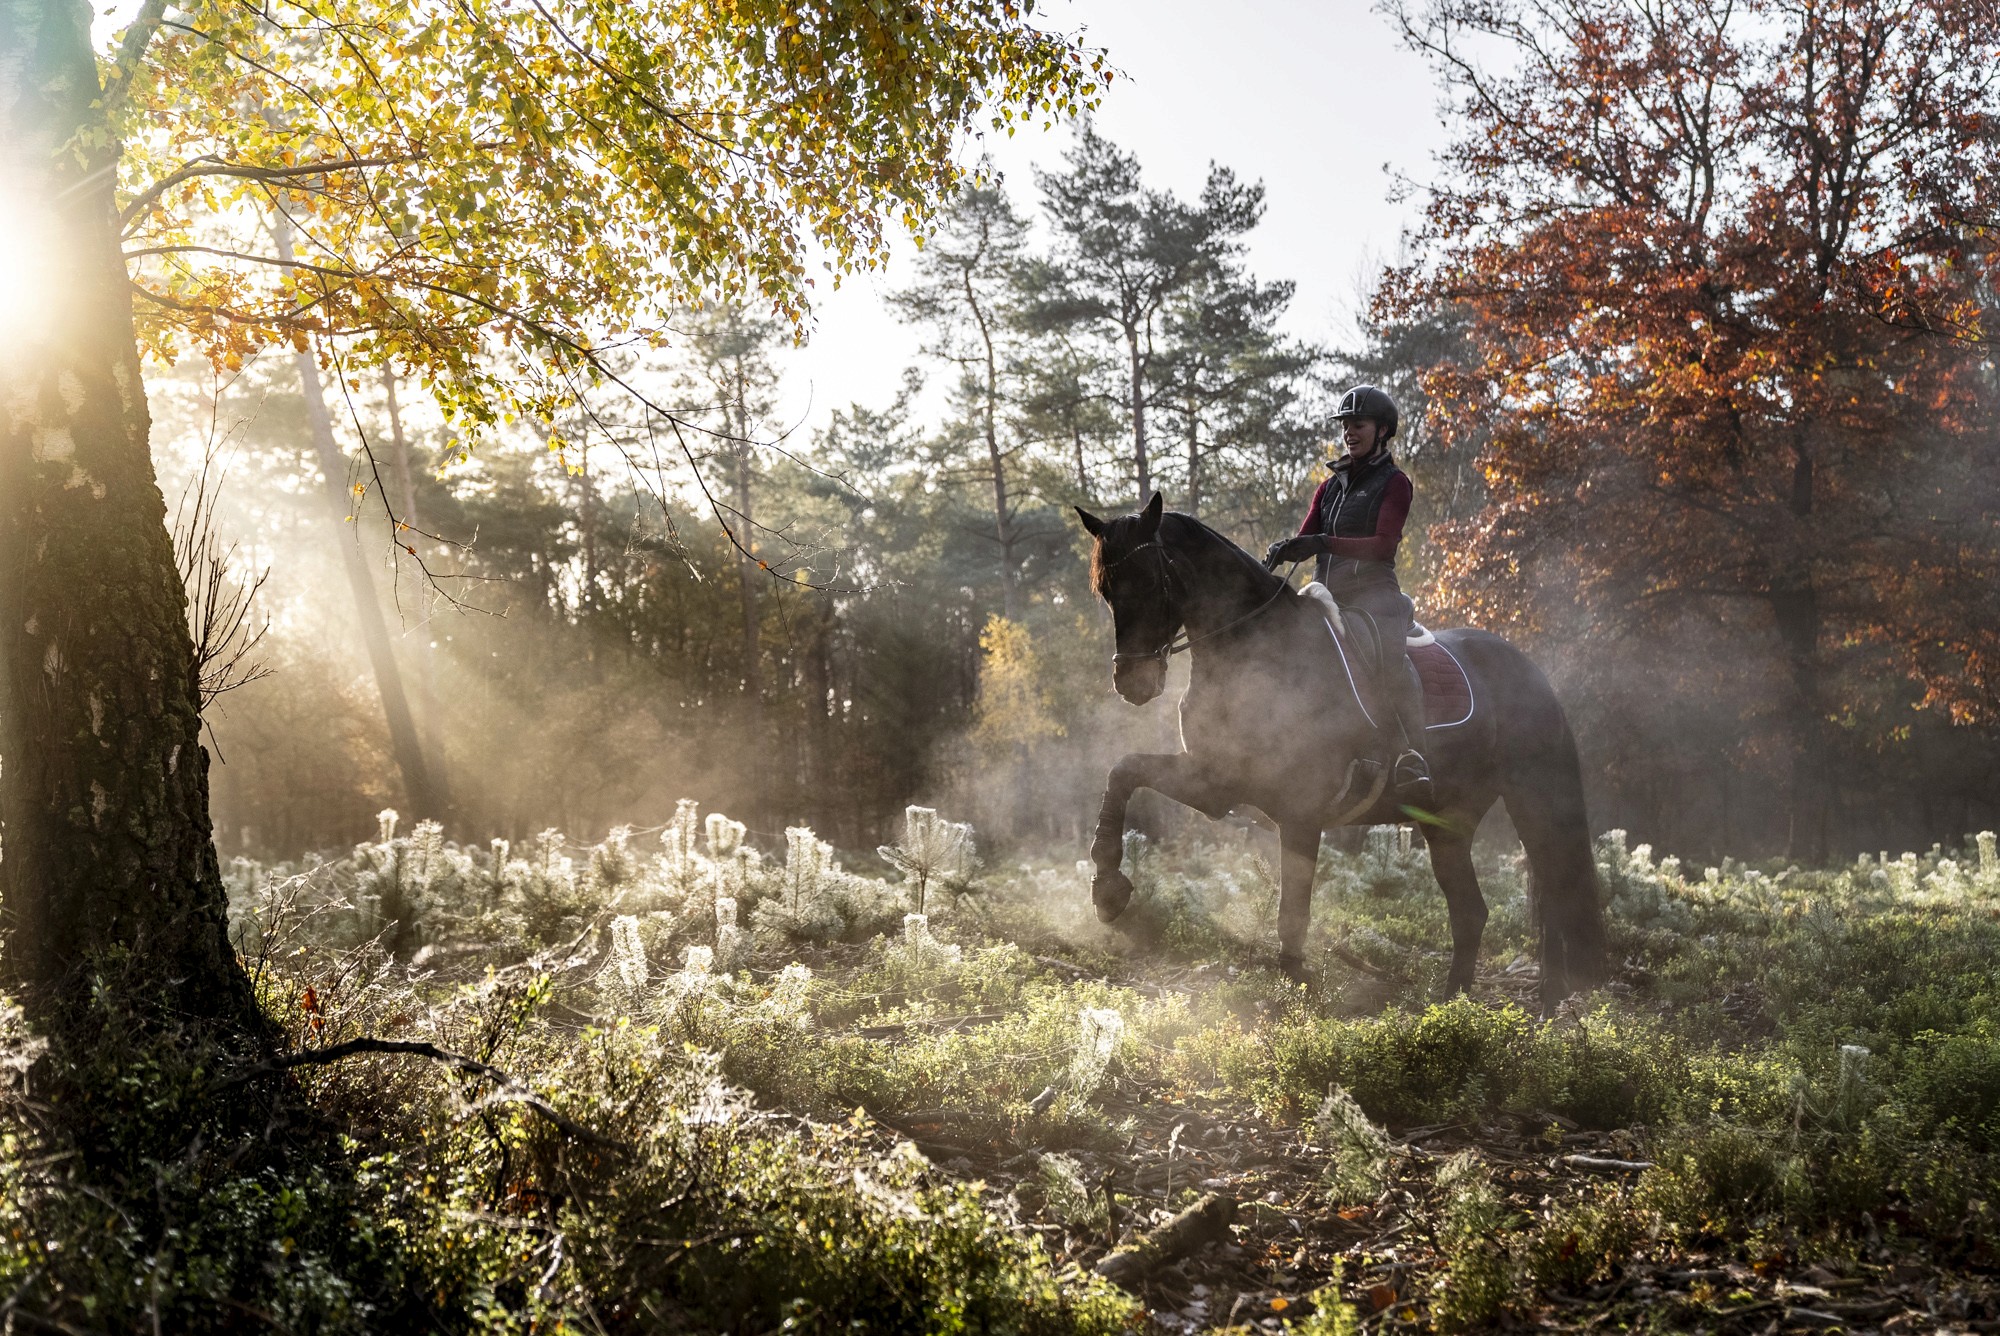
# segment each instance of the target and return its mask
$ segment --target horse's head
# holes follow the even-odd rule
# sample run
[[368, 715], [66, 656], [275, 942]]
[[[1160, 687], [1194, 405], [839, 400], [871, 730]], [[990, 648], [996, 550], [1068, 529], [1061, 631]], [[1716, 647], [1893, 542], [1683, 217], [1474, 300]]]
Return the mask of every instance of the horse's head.
[[1156, 491], [1141, 513], [1106, 521], [1077, 507], [1081, 524], [1095, 539], [1091, 568], [1092, 587], [1110, 606], [1114, 619], [1115, 652], [1113, 663], [1114, 686], [1120, 696], [1132, 704], [1146, 704], [1165, 689], [1169, 646], [1182, 624], [1179, 589], [1171, 561], [1159, 538], [1163, 509], [1162, 496]]

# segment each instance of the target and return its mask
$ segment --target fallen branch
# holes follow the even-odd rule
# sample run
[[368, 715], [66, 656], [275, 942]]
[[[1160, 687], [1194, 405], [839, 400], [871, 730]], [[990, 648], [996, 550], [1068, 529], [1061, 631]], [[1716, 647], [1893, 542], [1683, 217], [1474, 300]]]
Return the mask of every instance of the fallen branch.
[[578, 1140], [627, 1155], [633, 1148], [568, 1118], [505, 1070], [425, 1042], [363, 1037], [320, 1048], [294, 1051], [260, 1063], [221, 1083], [221, 1089], [243, 1084], [255, 1076], [309, 1066], [327, 1065], [361, 1054], [411, 1055], [442, 1063], [476, 1077], [493, 1081], [499, 1089], [485, 1103], [515, 1103], [534, 1111], [562, 1132]]
[[987, 1025], [1006, 1019], [1005, 1013], [991, 1012], [925, 1019], [915, 1019], [889, 1024], [861, 1027], [853, 1032], [861, 1038], [874, 1040], [899, 1038], [914, 1032], [955, 1032]]
[[1163, 1225], [1104, 1256], [1094, 1268], [1097, 1275], [1128, 1288], [1155, 1271], [1227, 1236], [1237, 1206], [1233, 1199], [1211, 1192]]
[[1606, 1158], [1577, 1154], [1561, 1156], [1559, 1162], [1569, 1167], [1596, 1172], [1641, 1172], [1655, 1167], [1654, 1162]]

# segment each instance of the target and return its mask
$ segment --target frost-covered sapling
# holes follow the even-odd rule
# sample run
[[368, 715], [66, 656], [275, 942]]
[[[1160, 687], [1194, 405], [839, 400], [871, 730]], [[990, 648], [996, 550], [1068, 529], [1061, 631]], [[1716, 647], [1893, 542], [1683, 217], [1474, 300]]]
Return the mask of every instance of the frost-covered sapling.
[[738, 901], [731, 896], [721, 896], [715, 902], [715, 941], [713, 959], [716, 966], [726, 972], [737, 965], [745, 953], [746, 935], [738, 924]]
[[1373, 1123], [1349, 1093], [1339, 1086], [1332, 1086], [1312, 1123], [1309, 1135], [1313, 1144], [1327, 1150], [1328, 1160], [1324, 1176], [1336, 1205], [1345, 1206], [1374, 1202], [1387, 1185], [1392, 1146], [1387, 1133]]
[[646, 951], [640, 936], [640, 923], [635, 915], [618, 915], [611, 921], [609, 954], [602, 976], [607, 987], [628, 1007], [636, 1004], [643, 994], [650, 975], [650, 969]]
[[1100, 1085], [1125, 1033], [1125, 1021], [1121, 1013], [1112, 1008], [1081, 1008], [1078, 1014], [1078, 1037], [1069, 1072], [1070, 1086], [1079, 1099], [1088, 1098]]
[[823, 943], [838, 939], [847, 925], [836, 903], [836, 893], [846, 877], [834, 857], [834, 850], [808, 827], [788, 827], [786, 857], [776, 894], [754, 906], [751, 922], [762, 934], [788, 941]]
[[944, 965], [957, 964], [961, 959], [961, 950], [957, 945], [942, 943], [932, 934], [928, 914], [908, 913], [903, 916], [903, 933], [899, 946], [893, 949], [901, 954], [905, 961], [917, 966]]
[[406, 838], [395, 835], [399, 815], [391, 808], [378, 814], [378, 841], [357, 844], [351, 857], [355, 880], [353, 902], [363, 917], [365, 936], [381, 936], [385, 949], [397, 959], [410, 959], [420, 948], [444, 940], [476, 895], [479, 878], [471, 856], [445, 844], [441, 825], [434, 821], [420, 822]]
[[675, 812], [661, 836], [663, 851], [658, 864], [657, 884], [669, 907], [683, 915], [689, 914], [697, 897], [701, 895], [709, 880], [708, 862], [701, 850], [701, 825], [698, 804], [689, 798], [677, 802]]
[[934, 888], [962, 890], [973, 865], [972, 826], [940, 819], [936, 810], [913, 805], [906, 808], [906, 828], [901, 844], [878, 847], [877, 853], [904, 873], [916, 914], [929, 916], [929, 892]]
[[619, 907], [638, 882], [641, 870], [639, 858], [630, 847], [631, 827], [622, 825], [611, 828], [604, 841], [591, 849], [584, 876], [584, 891], [593, 901], [605, 907]]
[[1093, 1190], [1075, 1159], [1064, 1154], [1045, 1154], [1037, 1163], [1034, 1184], [1045, 1214], [1068, 1229], [1081, 1233], [1101, 1233], [1109, 1226], [1109, 1201], [1104, 1195]]

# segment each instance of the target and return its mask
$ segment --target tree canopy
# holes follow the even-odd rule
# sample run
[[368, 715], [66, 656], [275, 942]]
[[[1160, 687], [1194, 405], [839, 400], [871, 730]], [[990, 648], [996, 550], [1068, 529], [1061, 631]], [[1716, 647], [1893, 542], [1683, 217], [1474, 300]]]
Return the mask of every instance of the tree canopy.
[[1835, 679], [1893, 669], [1954, 719], [1992, 719], [2000, 706], [1994, 549], [1988, 536], [1996, 516], [1993, 371], [1984, 324], [1993, 254], [1976, 216], [1995, 179], [2000, 80], [1988, 25], [1955, 0], [1817, 4], [1607, 1], [1518, 7], [1438, 0], [1397, 10], [1408, 37], [1442, 72], [1461, 128], [1430, 191], [1417, 261], [1384, 281], [1383, 315], [1410, 323], [1445, 314], [1458, 330], [1423, 382], [1439, 438], [1477, 442], [1486, 505], [1439, 534], [1450, 551], [1438, 589], [1453, 607], [1492, 625], [1525, 625], [1564, 599], [1519, 597], [1524, 572], [1543, 588], [1571, 588], [1599, 631], [1664, 626], [1696, 609], [1716, 626], [1749, 608], [1790, 683], [1781, 729], [1804, 811], [1822, 811], [1834, 718], [1885, 741], [1906, 727], [1901, 705]]
[[[964, 177], [968, 135], [1086, 108], [1111, 76], [1101, 54], [1035, 24], [1032, 0], [964, 0], [887, 8], [858, 0], [460, 0], [443, 6], [340, 0], [250, 5], [148, 1], [106, 76], [122, 155], [120, 225], [136, 282], [141, 343], [163, 357], [193, 347], [230, 366], [272, 342], [311, 343], [347, 364], [394, 363], [420, 373], [450, 415], [474, 431], [511, 414], [549, 415], [604, 366], [605, 347], [667, 339], [667, 312], [678, 302], [755, 301], [806, 329], [818, 260], [833, 279], [880, 264], [892, 229], [921, 230]], [[295, 255], [272, 243], [277, 213], [296, 231]]]

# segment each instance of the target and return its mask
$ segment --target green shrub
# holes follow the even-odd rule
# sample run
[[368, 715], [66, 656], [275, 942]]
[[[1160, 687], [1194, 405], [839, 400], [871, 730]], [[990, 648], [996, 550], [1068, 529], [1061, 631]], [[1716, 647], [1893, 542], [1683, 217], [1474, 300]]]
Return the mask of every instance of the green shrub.
[[1454, 1332], [1487, 1328], [1498, 1318], [1515, 1290], [1513, 1268], [1502, 1234], [1509, 1214], [1484, 1165], [1469, 1151], [1447, 1160], [1436, 1175], [1442, 1196], [1436, 1228], [1442, 1271], [1435, 1283], [1432, 1316], [1439, 1331]]
[[2000, 1151], [2000, 1028], [1991, 1019], [1981, 1018], [1959, 1033], [1920, 1032], [1901, 1054], [1902, 1075], [1895, 1085], [1895, 1095], [1917, 1113], [1920, 1121], [1962, 1141], [1980, 1153]]
[[1779, 1211], [1789, 1195], [1796, 1201], [1808, 1190], [1799, 1159], [1786, 1151], [1775, 1133], [1721, 1124], [1697, 1129], [1682, 1129], [1663, 1135], [1652, 1151], [1657, 1165], [1642, 1175], [1637, 1190], [1638, 1203], [1680, 1234], [1726, 1236]]
[[1546, 1291], [1572, 1290], [1613, 1278], [1641, 1240], [1642, 1224], [1631, 1200], [1621, 1192], [1600, 1189], [1587, 1196], [1546, 1206], [1522, 1252], [1526, 1273], [1536, 1288]]
[[1345, 1087], [1370, 1116], [1394, 1125], [1441, 1123], [1469, 1117], [1498, 1102], [1494, 1096], [1511, 1087], [1517, 1058], [1526, 1048], [1533, 1023], [1518, 1008], [1492, 1009], [1462, 997], [1415, 1014], [1395, 1010], [1368, 1021], [1304, 1020], [1280, 1026], [1271, 1040], [1268, 1074], [1261, 1083], [1265, 1102], [1295, 1114], [1332, 1085]]

